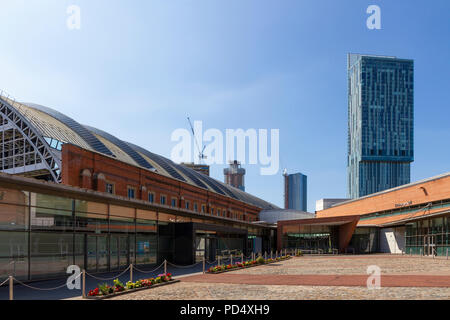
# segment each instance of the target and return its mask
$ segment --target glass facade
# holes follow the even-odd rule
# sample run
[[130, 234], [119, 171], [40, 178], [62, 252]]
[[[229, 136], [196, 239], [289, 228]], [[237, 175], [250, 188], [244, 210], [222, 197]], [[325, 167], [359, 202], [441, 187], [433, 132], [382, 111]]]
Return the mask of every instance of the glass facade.
[[157, 216], [155, 212], [86, 201], [77, 200], [50, 195], [0, 188], [0, 199], [0, 280], [11, 274], [21, 280], [31, 280], [56, 277], [66, 274], [67, 266], [75, 264], [91, 272], [111, 271], [126, 268], [130, 263], [155, 265], [157, 253]]
[[450, 250], [450, 216], [446, 216], [442, 217], [439, 217], [422, 220], [406, 224], [406, 246], [405, 250], [406, 254], [417, 254], [428, 255], [447, 256], [447, 250]]
[[349, 54], [348, 61], [348, 198], [356, 198], [410, 183], [410, 164], [414, 158], [414, 150], [413, 146], [414, 138], [414, 61], [387, 57]]
[[282, 227], [282, 248], [289, 249], [298, 249], [306, 251], [311, 250], [321, 250], [325, 253], [332, 253], [332, 249], [338, 249], [338, 227], [319, 225], [287, 225]]
[[356, 228], [348, 247], [354, 249], [355, 253], [362, 254], [379, 252], [379, 228], [359, 227], [361, 228]]
[[[124, 270], [131, 264], [155, 266], [165, 259], [176, 264], [183, 264], [182, 259], [186, 259], [187, 264], [192, 264], [196, 254], [203, 250], [212, 262], [217, 253], [223, 250], [245, 252], [248, 231], [259, 235], [263, 229], [236, 223], [227, 223], [204, 216], [198, 218], [111, 204], [67, 198], [46, 194], [4, 188], [0, 188], [0, 282], [11, 275], [21, 280], [33, 280], [54, 278], [66, 276], [67, 267], [75, 264], [91, 273]], [[192, 225], [200, 222], [205, 233], [197, 233], [197, 237], [193, 236]], [[207, 230], [217, 230], [212, 233]]]
[[287, 209], [291, 209], [303, 211], [307, 212], [307, 176], [300, 173], [286, 175], [285, 179], [287, 179]]

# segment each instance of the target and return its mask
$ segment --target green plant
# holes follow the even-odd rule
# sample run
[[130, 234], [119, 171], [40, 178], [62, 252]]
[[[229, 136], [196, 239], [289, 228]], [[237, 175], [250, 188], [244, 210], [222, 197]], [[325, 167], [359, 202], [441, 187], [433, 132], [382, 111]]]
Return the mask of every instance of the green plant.
[[260, 264], [264, 264], [265, 263], [265, 259], [261, 256], [259, 256], [256, 260], [257, 263]]
[[105, 283], [98, 286], [99, 289], [103, 296], [104, 295], [108, 295], [110, 292], [110, 286]]
[[123, 283], [120, 282], [119, 279], [115, 279], [113, 282], [114, 284], [115, 290], [121, 292], [119, 291], [123, 291], [125, 288], [123, 284]]
[[127, 290], [128, 289], [133, 289], [135, 288], [135, 284], [133, 282], [129, 281], [126, 283]]

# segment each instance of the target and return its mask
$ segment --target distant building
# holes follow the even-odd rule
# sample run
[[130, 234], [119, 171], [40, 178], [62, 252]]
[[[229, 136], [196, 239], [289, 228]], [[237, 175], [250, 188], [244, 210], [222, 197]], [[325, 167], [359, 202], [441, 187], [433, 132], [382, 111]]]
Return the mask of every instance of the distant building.
[[275, 224], [279, 221], [292, 220], [306, 219], [310, 219], [315, 218], [315, 214], [307, 212], [289, 209], [270, 209], [268, 210], [264, 210], [259, 213], [259, 221]]
[[353, 199], [410, 183], [410, 164], [414, 159], [413, 135], [414, 125], [414, 61], [392, 57], [354, 54], [348, 54], [348, 197]]
[[288, 174], [285, 171], [284, 175], [285, 181], [285, 209], [292, 209], [307, 212], [307, 176], [300, 173]]
[[245, 182], [244, 178], [246, 171], [245, 169], [241, 167], [241, 163], [236, 160], [229, 162], [229, 168], [225, 168], [224, 171], [225, 183], [239, 189], [243, 191], [245, 191]]
[[203, 164], [185, 163], [180, 163], [184, 166], [192, 169], [200, 173], [202, 173], [208, 176], [210, 175], [210, 166], [208, 165]]
[[316, 201], [316, 211], [321, 211], [330, 208], [335, 205], [349, 200], [351, 199], [343, 198], [339, 198], [337, 199], [321, 199]]

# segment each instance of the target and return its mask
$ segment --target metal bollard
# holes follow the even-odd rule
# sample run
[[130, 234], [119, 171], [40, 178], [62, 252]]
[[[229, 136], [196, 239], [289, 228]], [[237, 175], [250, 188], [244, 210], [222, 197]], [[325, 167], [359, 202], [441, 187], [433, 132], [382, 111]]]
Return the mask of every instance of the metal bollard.
[[133, 264], [131, 264], [130, 267], [130, 282], [133, 282]]
[[13, 285], [14, 279], [13, 281], [13, 276], [9, 276], [9, 300], [13, 300]]
[[221, 258], [219, 254], [218, 259], [218, 266], [220, 266], [220, 258]]
[[203, 257], [203, 274], [205, 274], [205, 257]]
[[241, 263], [244, 263], [244, 255], [245, 254], [241, 253]]
[[167, 274], [167, 260], [164, 260], [164, 274]]
[[233, 262], [233, 256], [234, 255], [230, 254], [230, 263], [232, 266]]
[[83, 269], [82, 274], [82, 298], [86, 298], [86, 273], [85, 269]]
[[271, 260], [273, 257], [272, 258], [273, 251], [271, 249], [270, 256]]
[[267, 259], [267, 250], [265, 253], [265, 257], [264, 255], [266, 261]]

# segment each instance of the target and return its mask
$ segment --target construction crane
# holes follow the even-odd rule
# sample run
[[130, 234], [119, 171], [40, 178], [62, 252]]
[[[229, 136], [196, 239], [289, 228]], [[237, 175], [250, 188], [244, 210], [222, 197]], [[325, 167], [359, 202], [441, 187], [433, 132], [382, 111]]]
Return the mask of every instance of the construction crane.
[[196, 147], [197, 146], [199, 161], [199, 163], [200, 165], [203, 159], [207, 159], [207, 157], [208, 156], [204, 155], [204, 151], [206, 147], [207, 146], [203, 146], [201, 151], [200, 152], [200, 147], [195, 135], [195, 132], [193, 126], [189, 117], [187, 117], [193, 136]]

